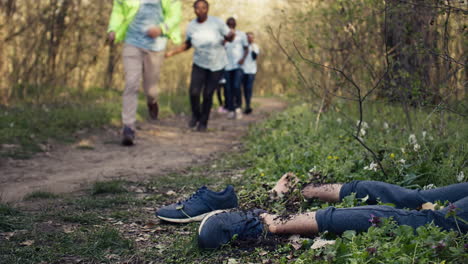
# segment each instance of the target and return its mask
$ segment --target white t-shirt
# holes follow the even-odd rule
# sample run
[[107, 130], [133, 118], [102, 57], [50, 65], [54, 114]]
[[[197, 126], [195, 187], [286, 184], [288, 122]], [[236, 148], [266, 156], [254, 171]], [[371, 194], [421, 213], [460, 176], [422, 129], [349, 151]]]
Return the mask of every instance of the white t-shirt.
[[257, 44], [253, 43], [254, 44], [250, 44], [249, 47], [248, 54], [243, 65], [242, 64], [242, 68], [245, 74], [256, 74], [257, 72], [257, 62], [256, 58], [254, 61], [252, 52], [256, 53], [258, 56], [259, 52], [259, 48]]
[[227, 42], [225, 45], [226, 51], [227, 53], [228, 63], [225, 69], [226, 70], [232, 70], [239, 69], [241, 65], [238, 64], [239, 60], [243, 57], [244, 53], [244, 47], [247, 47], [248, 45], [247, 35], [244, 32], [237, 30], [235, 32], [235, 37], [233, 41], [231, 42]]
[[223, 45], [224, 38], [229, 34], [230, 30], [222, 20], [216, 17], [208, 16], [207, 20], [202, 23], [200, 23], [195, 19], [190, 22], [187, 28], [186, 35], [186, 40], [190, 41], [195, 50], [193, 60], [194, 64], [202, 68], [214, 71], [222, 70], [227, 64], [226, 52]]

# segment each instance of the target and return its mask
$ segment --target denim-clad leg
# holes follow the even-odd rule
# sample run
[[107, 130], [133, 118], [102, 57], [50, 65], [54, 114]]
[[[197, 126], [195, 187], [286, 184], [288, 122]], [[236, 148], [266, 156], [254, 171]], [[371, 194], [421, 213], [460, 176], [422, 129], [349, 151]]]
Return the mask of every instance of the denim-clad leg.
[[246, 105], [246, 109], [250, 109], [251, 105], [251, 100], [253, 92], [253, 86], [255, 79], [255, 74], [244, 74], [243, 80], [244, 96]]
[[405, 208], [416, 209], [426, 202], [445, 201], [454, 202], [459, 200], [468, 196], [468, 183], [463, 183], [455, 184], [439, 188], [428, 190], [414, 190], [408, 189], [395, 185], [382, 182], [372, 181], [353, 181], [342, 186], [340, 193], [340, 199], [344, 198], [352, 193], [356, 193], [356, 197], [359, 198], [369, 197], [367, 201], [368, 204], [376, 204], [378, 199], [384, 203], [392, 203], [398, 208]]
[[242, 69], [236, 69], [233, 74], [232, 84], [232, 88], [234, 96], [234, 109], [243, 107], [242, 106], [242, 97], [241, 86], [243, 77], [243, 73]]
[[225, 101], [226, 107], [228, 111], [233, 111], [235, 110], [234, 105], [233, 97], [232, 82], [233, 74], [231, 74], [235, 71], [225, 71], [224, 74], [224, 78], [226, 79], [225, 90]]
[[[372, 225], [370, 221], [371, 215], [378, 217], [385, 218], [391, 217], [400, 225], [407, 225], [415, 228], [433, 222], [437, 226], [445, 230], [459, 230], [463, 233], [468, 232], [468, 225], [459, 220], [457, 220], [453, 217], [445, 217], [449, 209], [448, 207], [438, 211], [424, 210], [420, 211], [399, 209], [389, 206], [375, 206], [365, 206], [350, 208], [339, 209], [332, 207], [322, 210], [318, 210], [316, 214], [316, 219], [320, 232], [328, 231], [334, 233], [340, 234], [347, 230], [366, 231]], [[468, 196], [453, 203], [457, 209], [457, 216], [463, 220], [468, 221]]]

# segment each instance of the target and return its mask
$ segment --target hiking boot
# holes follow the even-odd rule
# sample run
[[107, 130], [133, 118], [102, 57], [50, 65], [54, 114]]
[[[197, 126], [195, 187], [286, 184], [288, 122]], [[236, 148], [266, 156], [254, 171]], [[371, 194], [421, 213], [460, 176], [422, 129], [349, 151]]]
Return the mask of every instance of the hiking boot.
[[148, 102], [147, 104], [150, 118], [157, 121], [159, 112], [159, 107], [157, 102], [152, 103]]
[[180, 223], [185, 223], [198, 221], [202, 221], [205, 216], [209, 213], [216, 210], [227, 209], [238, 207], [238, 200], [233, 187], [234, 186], [228, 185], [225, 190], [218, 192], [211, 191], [205, 185], [199, 189], [189, 198], [184, 201], [175, 203], [161, 208], [156, 212], [156, 216], [161, 219], [169, 222]]
[[188, 124], [188, 125], [190, 128], [194, 128], [197, 124], [198, 123], [198, 119], [194, 117], [192, 117]]
[[266, 211], [260, 210], [256, 210], [252, 211], [218, 211], [210, 213], [201, 223], [198, 232], [198, 246], [205, 249], [215, 249], [223, 245], [229, 243], [236, 235], [238, 240], [243, 240], [256, 239], [260, 238], [264, 231], [264, 225], [258, 216]]
[[248, 115], [252, 113], [253, 109], [252, 111], [252, 108], [248, 107], [250, 108], [246, 108], [244, 112], [244, 114]]
[[123, 131], [123, 136], [121, 144], [124, 146], [131, 146], [134, 144], [135, 134], [134, 130], [127, 126], [124, 126]]

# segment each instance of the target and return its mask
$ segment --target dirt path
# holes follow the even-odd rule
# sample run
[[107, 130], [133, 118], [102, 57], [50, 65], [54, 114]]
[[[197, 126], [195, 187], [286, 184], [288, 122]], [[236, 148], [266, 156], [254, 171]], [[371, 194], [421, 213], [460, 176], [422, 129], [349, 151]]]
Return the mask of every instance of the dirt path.
[[44, 191], [56, 193], [65, 193], [81, 189], [97, 181], [116, 179], [123, 179], [135, 181], [143, 180], [149, 177], [175, 171], [215, 158], [217, 154], [231, 150], [239, 144], [241, 138], [247, 131], [249, 125], [264, 119], [267, 115], [285, 108], [285, 103], [275, 99], [260, 98], [253, 101], [258, 105], [253, 115], [245, 116], [239, 120], [227, 120], [225, 116], [214, 112], [209, 125], [209, 131], [205, 133], [195, 132], [187, 128], [186, 117], [177, 116], [159, 121], [155, 124], [141, 123], [137, 132], [136, 146], [130, 147], [122, 147], [118, 145], [120, 135], [113, 129], [84, 139], [91, 141], [92, 149], [80, 149], [76, 145], [58, 146], [51, 153], [37, 155], [34, 159], [24, 160], [0, 159], [0, 201], [5, 202], [19, 201], [26, 195], [34, 191]]

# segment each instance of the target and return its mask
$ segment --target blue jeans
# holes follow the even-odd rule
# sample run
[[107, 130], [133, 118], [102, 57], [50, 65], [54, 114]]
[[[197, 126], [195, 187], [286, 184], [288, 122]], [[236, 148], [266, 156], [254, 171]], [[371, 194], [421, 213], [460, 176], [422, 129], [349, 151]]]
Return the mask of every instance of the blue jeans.
[[[426, 202], [447, 201], [453, 203], [456, 207], [457, 216], [468, 222], [468, 183], [461, 183], [430, 190], [410, 190], [394, 185], [381, 182], [371, 181], [354, 181], [344, 185], [341, 189], [340, 194], [340, 200], [352, 193], [356, 193], [357, 198], [369, 197], [367, 201], [368, 204], [376, 204], [378, 199], [384, 203], [392, 203], [397, 207], [372, 205], [349, 208], [339, 209], [332, 207], [322, 210], [317, 211], [316, 218], [320, 232], [328, 231], [335, 233], [342, 233], [347, 230], [365, 231], [373, 224], [368, 220], [373, 216], [386, 218], [391, 217], [400, 225], [407, 225], [415, 228], [433, 222], [444, 230], [458, 230], [457, 223], [453, 217], [444, 218], [449, 211], [448, 207], [438, 211], [426, 210], [419, 211], [414, 210]], [[463, 233], [468, 232], [468, 226], [459, 220], [458, 225]], [[405, 210], [400, 208], [408, 208], [413, 210]]]
[[235, 111], [235, 109], [241, 107], [242, 103], [241, 92], [241, 88], [240, 90], [243, 75], [243, 71], [240, 69], [234, 69], [236, 70], [225, 71], [225, 77], [226, 81], [225, 90], [225, 96], [226, 106], [229, 112], [230, 111]]
[[244, 74], [243, 79], [244, 96], [246, 105], [246, 109], [250, 109], [251, 107], [251, 100], [253, 92], [253, 87], [255, 79], [256, 74]]

